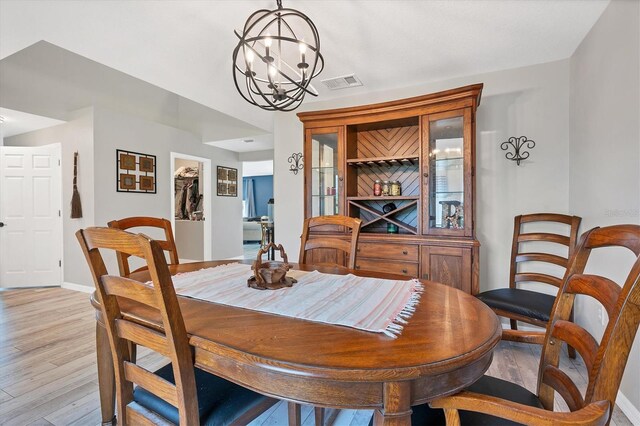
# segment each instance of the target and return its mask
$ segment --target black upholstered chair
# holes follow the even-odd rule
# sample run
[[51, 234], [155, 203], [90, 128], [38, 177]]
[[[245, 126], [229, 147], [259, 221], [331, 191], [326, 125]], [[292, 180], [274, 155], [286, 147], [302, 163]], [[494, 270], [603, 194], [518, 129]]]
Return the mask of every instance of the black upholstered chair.
[[[558, 214], [542, 213], [515, 216], [511, 257], [509, 287], [490, 290], [477, 294], [478, 298], [492, 308], [497, 315], [509, 318], [512, 331], [517, 329], [517, 320], [541, 327], [546, 327], [551, 315], [551, 312], [556, 296], [523, 288], [525, 284], [540, 283], [560, 287], [565, 272], [576, 245], [579, 226], [581, 222], [581, 217]], [[534, 222], [538, 228], [543, 227], [545, 232], [524, 232], [524, 227]], [[503, 339], [523, 341], [513, 333], [504, 333]], [[560, 250], [553, 250], [559, 246], [566, 247], [566, 256], [557, 254]], [[550, 231], [559, 227], [567, 228], [564, 233]], [[570, 357], [575, 358], [575, 351], [569, 346]], [[535, 244], [534, 250], [528, 250], [527, 244]]]
[[[76, 233], [90, 268], [99, 298], [114, 364], [119, 425], [137, 424], [224, 425], [243, 425], [248, 423], [277, 401], [194, 367], [194, 355], [189, 343], [185, 325], [161, 244], [141, 234], [132, 234], [121, 230], [108, 228], [87, 228]], [[100, 250], [111, 250], [144, 259], [152, 280], [151, 287], [136, 281], [108, 273]], [[153, 373], [136, 364], [131, 348], [137, 345], [145, 346], [169, 358], [171, 363]], [[159, 328], [137, 322], [124, 317], [119, 305], [126, 300], [134, 301], [156, 312], [160, 321]]]

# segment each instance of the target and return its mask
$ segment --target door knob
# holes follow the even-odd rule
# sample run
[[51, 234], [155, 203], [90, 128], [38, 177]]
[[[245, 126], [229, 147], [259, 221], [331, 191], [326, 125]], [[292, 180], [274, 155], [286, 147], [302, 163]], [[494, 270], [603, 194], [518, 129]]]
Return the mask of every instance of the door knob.
[[5, 226], [6, 225], [2, 222], [0, 222], [0, 228]]

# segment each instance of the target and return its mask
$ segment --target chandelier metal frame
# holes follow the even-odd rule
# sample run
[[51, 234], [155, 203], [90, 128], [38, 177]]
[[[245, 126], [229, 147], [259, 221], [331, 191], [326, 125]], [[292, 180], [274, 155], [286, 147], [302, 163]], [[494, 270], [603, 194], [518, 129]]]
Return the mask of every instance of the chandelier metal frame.
[[[320, 41], [316, 26], [306, 15], [294, 9], [283, 8], [281, 0], [277, 0], [277, 9], [272, 10], [262, 9], [255, 12], [247, 19], [241, 34], [234, 30], [239, 41], [233, 52], [233, 76], [235, 85], [241, 96], [251, 104], [270, 111], [290, 111], [296, 109], [302, 102], [306, 94], [318, 97], [318, 92], [311, 84], [311, 80], [321, 73], [324, 67], [324, 60], [320, 52]], [[314, 39], [310, 42], [299, 39], [291, 25], [287, 22], [287, 18], [300, 19], [307, 24]], [[298, 46], [301, 61], [292, 67], [282, 59], [283, 45], [294, 44]], [[277, 33], [272, 35], [268, 32], [275, 22]], [[312, 52], [313, 59], [307, 63], [308, 52]], [[271, 48], [275, 44], [277, 49]]]

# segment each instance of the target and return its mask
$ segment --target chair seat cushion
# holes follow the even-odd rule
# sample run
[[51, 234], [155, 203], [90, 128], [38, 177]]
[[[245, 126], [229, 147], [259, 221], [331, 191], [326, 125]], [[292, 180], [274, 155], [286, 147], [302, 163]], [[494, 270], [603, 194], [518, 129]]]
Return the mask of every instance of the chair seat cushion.
[[[543, 408], [537, 396], [526, 389], [518, 385], [511, 382], [489, 376], [484, 376], [466, 390], [497, 397], [522, 404], [539, 408]], [[446, 425], [444, 413], [443, 409], [432, 409], [426, 404], [411, 407], [412, 411], [411, 422], [412, 426], [433, 425]], [[511, 421], [479, 413], [464, 411], [459, 411], [461, 426], [471, 425], [476, 426], [510, 426], [520, 424]], [[369, 424], [373, 425], [373, 418]]]
[[[200, 424], [210, 426], [228, 425], [244, 413], [264, 401], [267, 397], [199, 369], [194, 369], [199, 410]], [[139, 386], [134, 391], [134, 400], [142, 406], [155, 412], [175, 424], [179, 424], [179, 414], [177, 408]], [[154, 373], [170, 382], [175, 383], [172, 366], [168, 364]]]
[[528, 290], [513, 288], [502, 288], [483, 292], [478, 294], [477, 298], [492, 308], [536, 319], [541, 321], [548, 322], [550, 318], [552, 308], [555, 300], [555, 296]]

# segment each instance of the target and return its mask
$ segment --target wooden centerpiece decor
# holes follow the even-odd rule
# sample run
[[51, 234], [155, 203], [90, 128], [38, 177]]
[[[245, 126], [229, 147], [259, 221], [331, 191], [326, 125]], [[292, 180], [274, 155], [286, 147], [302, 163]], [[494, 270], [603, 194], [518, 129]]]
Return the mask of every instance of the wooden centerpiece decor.
[[[281, 244], [276, 246], [272, 241], [269, 244], [258, 251], [256, 260], [251, 267], [255, 274], [247, 281], [249, 287], [261, 290], [274, 290], [286, 287], [290, 287], [298, 281], [285, 275], [289, 269], [291, 269], [286, 252]], [[267, 252], [273, 248], [279, 251], [283, 261], [269, 261], [263, 262], [262, 257]]]

